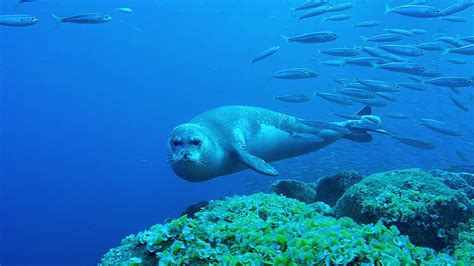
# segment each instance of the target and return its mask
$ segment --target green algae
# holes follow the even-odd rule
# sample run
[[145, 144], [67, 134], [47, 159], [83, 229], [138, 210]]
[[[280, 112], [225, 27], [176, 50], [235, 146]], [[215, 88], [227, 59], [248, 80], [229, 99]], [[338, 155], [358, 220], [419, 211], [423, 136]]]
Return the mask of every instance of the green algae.
[[421, 264], [432, 265], [454, 264], [456, 260], [445, 254], [436, 254], [432, 249], [414, 246], [407, 237], [402, 235], [395, 226], [387, 227], [381, 223], [361, 225], [346, 217], [338, 219], [316, 212], [314, 208], [296, 200], [276, 195], [260, 193], [248, 196], [237, 196], [210, 202], [208, 207], [195, 214], [195, 218], [181, 217], [164, 224], [158, 224], [145, 231], [127, 237], [120, 247], [112, 249], [102, 258], [101, 265], [128, 264], [132, 261], [142, 261], [144, 265], [345, 265], [349, 264], [370, 265], [417, 265]]

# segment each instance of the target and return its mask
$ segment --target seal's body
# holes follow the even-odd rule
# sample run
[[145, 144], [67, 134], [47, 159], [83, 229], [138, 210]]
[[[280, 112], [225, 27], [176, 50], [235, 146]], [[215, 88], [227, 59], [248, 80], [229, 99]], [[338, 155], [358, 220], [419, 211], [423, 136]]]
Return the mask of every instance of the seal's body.
[[[318, 150], [344, 137], [357, 141], [366, 142], [372, 140], [366, 130], [356, 129], [350, 129], [353, 125], [363, 123], [376, 123], [370, 114], [370, 108], [365, 108], [359, 114], [362, 120], [352, 120], [336, 123], [326, 123], [320, 122], [315, 126], [295, 117], [261, 108], [246, 106], [224, 106], [206, 112], [194, 118], [188, 123], [180, 125], [173, 130], [169, 141], [170, 163], [172, 168], [177, 175], [187, 180], [195, 182], [208, 180], [212, 178], [237, 172], [249, 168], [263, 174], [275, 176], [279, 173], [268, 163], [301, 155]], [[365, 116], [373, 119], [364, 120]]]

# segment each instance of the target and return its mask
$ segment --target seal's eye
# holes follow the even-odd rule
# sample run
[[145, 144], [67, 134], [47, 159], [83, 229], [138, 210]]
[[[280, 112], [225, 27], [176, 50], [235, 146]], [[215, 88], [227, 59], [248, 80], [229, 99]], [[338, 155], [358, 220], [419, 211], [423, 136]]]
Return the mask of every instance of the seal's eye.
[[179, 146], [180, 144], [181, 146], [181, 141], [176, 140], [172, 142], [172, 145], [175, 147]]
[[197, 146], [198, 146], [202, 143], [201, 142], [199, 139], [195, 139], [191, 141], [191, 144]]

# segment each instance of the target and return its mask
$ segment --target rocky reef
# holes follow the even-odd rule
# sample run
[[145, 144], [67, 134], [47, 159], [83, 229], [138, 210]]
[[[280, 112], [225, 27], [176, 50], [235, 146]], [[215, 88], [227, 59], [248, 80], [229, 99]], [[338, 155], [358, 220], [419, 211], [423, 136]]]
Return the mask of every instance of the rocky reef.
[[[199, 205], [180, 217], [125, 238], [120, 246], [112, 249], [103, 256], [100, 265], [338, 265], [473, 265], [474, 231], [473, 206], [463, 191], [450, 188], [442, 182], [442, 178], [420, 169], [410, 169], [377, 174], [364, 178], [357, 174], [344, 174], [311, 184], [290, 180], [280, 181], [270, 188], [274, 194], [259, 193], [246, 196], [235, 196]], [[317, 201], [319, 194], [332, 196], [342, 189], [342, 195], [331, 197], [327, 202]], [[327, 180], [345, 185], [335, 186]], [[323, 186], [334, 192], [327, 194]], [[351, 175], [355, 181], [347, 180]]]
[[360, 223], [374, 223], [381, 220], [386, 226], [396, 225], [402, 233], [409, 236], [411, 241], [416, 244], [433, 248], [437, 250], [441, 250], [453, 244], [463, 224], [467, 224], [473, 213], [473, 208], [465, 194], [459, 191], [451, 189], [428, 172], [418, 169], [409, 169], [398, 171], [393, 171], [371, 175], [348, 189], [338, 201], [335, 207], [336, 217], [350, 217]]

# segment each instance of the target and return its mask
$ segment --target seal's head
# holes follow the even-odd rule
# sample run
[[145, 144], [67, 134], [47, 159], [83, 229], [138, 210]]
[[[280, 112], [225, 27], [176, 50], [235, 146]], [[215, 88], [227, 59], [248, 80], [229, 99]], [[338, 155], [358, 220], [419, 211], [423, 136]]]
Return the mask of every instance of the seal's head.
[[212, 178], [216, 176], [212, 169], [212, 167], [216, 161], [217, 149], [216, 144], [211, 137], [208, 131], [203, 127], [196, 124], [188, 123], [176, 127], [172, 132], [168, 144], [169, 160], [171, 167], [176, 174], [184, 179], [194, 182], [204, 181]]

